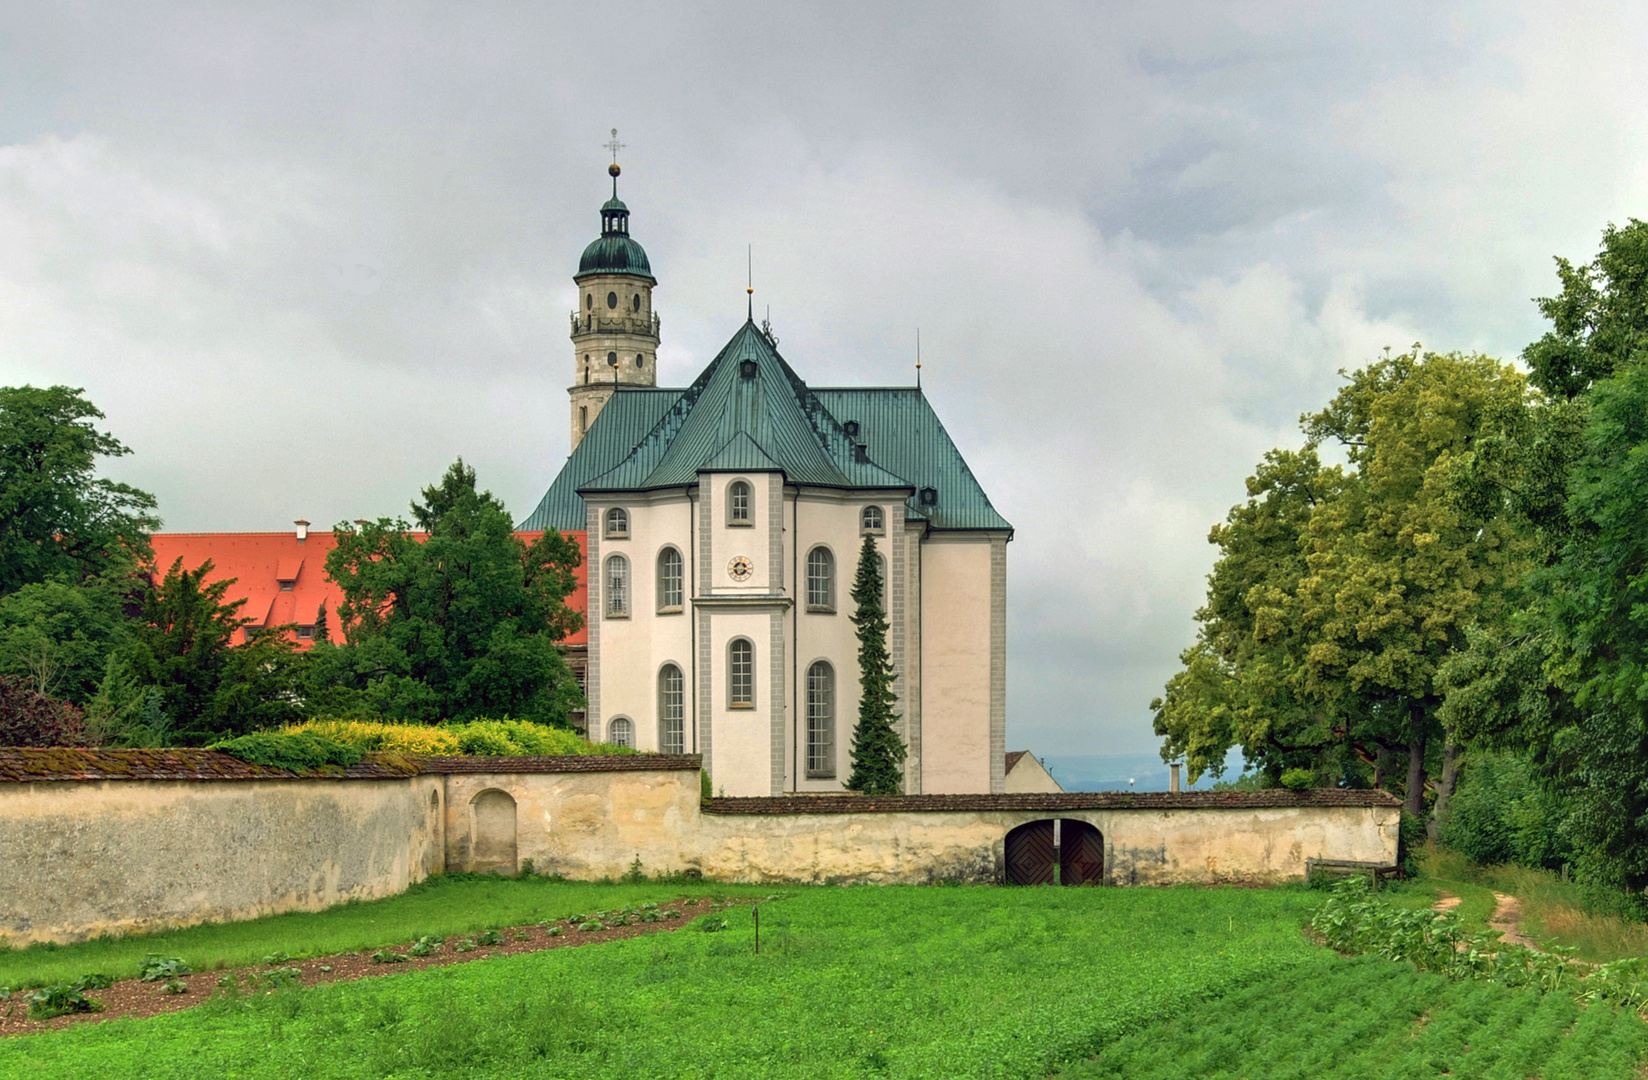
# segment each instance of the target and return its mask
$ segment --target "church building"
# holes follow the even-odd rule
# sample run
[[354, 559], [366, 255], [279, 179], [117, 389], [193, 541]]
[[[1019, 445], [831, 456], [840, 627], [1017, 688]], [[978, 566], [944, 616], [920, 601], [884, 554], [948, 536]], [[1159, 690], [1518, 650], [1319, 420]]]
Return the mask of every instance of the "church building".
[[601, 207], [601, 235], [584, 250], [576, 276], [580, 305], [572, 314], [571, 456], [520, 530], [577, 533], [587, 543], [586, 722], [589, 736], [662, 753], [701, 753], [715, 793], [736, 796], [840, 792], [851, 771], [851, 741], [859, 701], [856, 639], [850, 591], [864, 536], [872, 538], [883, 568], [898, 729], [908, 749], [903, 790], [908, 794], [1005, 791], [1006, 548], [1013, 529], [994, 509], [919, 387], [811, 387], [779, 352], [770, 331], [748, 319], [687, 388], [664, 388], [655, 383], [661, 320], [654, 307], [655, 276], [617, 195], [614, 164], [613, 197]]

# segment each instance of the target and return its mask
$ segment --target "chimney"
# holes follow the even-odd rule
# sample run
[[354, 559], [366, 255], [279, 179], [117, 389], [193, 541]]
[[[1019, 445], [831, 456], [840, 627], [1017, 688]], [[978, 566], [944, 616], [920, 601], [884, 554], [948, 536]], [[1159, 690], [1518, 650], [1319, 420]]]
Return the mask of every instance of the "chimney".
[[1181, 765], [1173, 762], [1170, 766], [1170, 792], [1181, 792]]
[[296, 539], [300, 542], [304, 542], [307, 537], [310, 521], [303, 519], [297, 519], [293, 522], [296, 527]]

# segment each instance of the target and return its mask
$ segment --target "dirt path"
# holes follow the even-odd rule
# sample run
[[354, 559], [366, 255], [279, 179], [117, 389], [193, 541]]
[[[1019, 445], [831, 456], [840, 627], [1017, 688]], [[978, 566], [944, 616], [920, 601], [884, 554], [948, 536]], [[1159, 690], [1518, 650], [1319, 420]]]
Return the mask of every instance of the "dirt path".
[[1495, 910], [1489, 920], [1490, 928], [1501, 932], [1503, 941], [1508, 944], [1523, 946], [1532, 949], [1538, 949], [1532, 941], [1522, 934], [1520, 929], [1521, 911], [1520, 899], [1510, 895], [1494, 892], [1496, 904]]
[[[1521, 908], [1520, 900], [1512, 895], [1493, 892], [1496, 903], [1495, 909], [1489, 919], [1489, 928], [1500, 932], [1502, 941], [1508, 944], [1537, 949], [1536, 945], [1520, 931]], [[1460, 897], [1439, 890], [1439, 898], [1431, 910], [1442, 912], [1455, 910], [1462, 902]]]
[[[42, 1021], [28, 1019], [27, 989], [0, 1002], [0, 1037], [27, 1034], [79, 1024], [128, 1017], [147, 1017], [200, 1005], [221, 990], [245, 994], [270, 992], [272, 979], [304, 986], [382, 976], [558, 948], [568, 948], [680, 929], [701, 915], [720, 912], [733, 906], [767, 901], [734, 897], [722, 902], [683, 898], [658, 905], [658, 922], [633, 921], [628, 924], [583, 932], [568, 920], [550, 920], [523, 926], [498, 928], [498, 945], [479, 945], [480, 934], [450, 936], [426, 956], [410, 955], [411, 942], [366, 950], [231, 969], [196, 972], [178, 979], [186, 988], [180, 993], [166, 993], [163, 981], [119, 980], [106, 989], [86, 991], [104, 1007], [101, 1012], [72, 1014]], [[374, 952], [391, 953], [404, 957], [404, 961], [381, 963], [371, 959]], [[236, 990], [227, 990], [231, 976]], [[454, 946], [472, 945], [462, 952]]]

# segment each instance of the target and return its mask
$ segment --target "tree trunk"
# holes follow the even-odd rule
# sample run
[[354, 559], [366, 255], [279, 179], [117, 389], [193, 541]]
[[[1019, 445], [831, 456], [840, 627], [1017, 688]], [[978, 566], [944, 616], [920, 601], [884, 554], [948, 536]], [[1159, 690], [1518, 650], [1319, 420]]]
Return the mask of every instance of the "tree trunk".
[[1393, 769], [1395, 755], [1389, 748], [1381, 744], [1377, 750], [1374, 768], [1373, 786], [1377, 789], [1383, 789]]
[[1433, 842], [1439, 840], [1440, 821], [1445, 816], [1451, 796], [1455, 789], [1458, 777], [1460, 749], [1452, 740], [1450, 731], [1448, 740], [1445, 744], [1442, 772], [1437, 785], [1437, 796], [1433, 809], [1433, 813], [1427, 825], [1427, 836]]
[[[1424, 810], [1424, 786], [1426, 777], [1425, 760], [1426, 741], [1420, 723], [1422, 717], [1415, 716], [1416, 740], [1409, 743], [1406, 799], [1404, 805], [1404, 811], [1416, 818], [1422, 817]], [[1415, 713], [1423, 708], [1415, 703]]]

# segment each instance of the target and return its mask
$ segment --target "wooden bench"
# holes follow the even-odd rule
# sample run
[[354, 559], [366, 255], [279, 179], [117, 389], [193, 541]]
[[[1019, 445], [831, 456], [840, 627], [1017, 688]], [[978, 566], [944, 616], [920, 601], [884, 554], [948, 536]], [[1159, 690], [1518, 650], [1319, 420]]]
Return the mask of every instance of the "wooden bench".
[[1401, 875], [1401, 866], [1394, 864], [1389, 865], [1368, 861], [1309, 858], [1306, 861], [1306, 881], [1314, 879], [1318, 874], [1341, 878], [1361, 874], [1367, 874], [1376, 886], [1380, 881], [1395, 879]]

